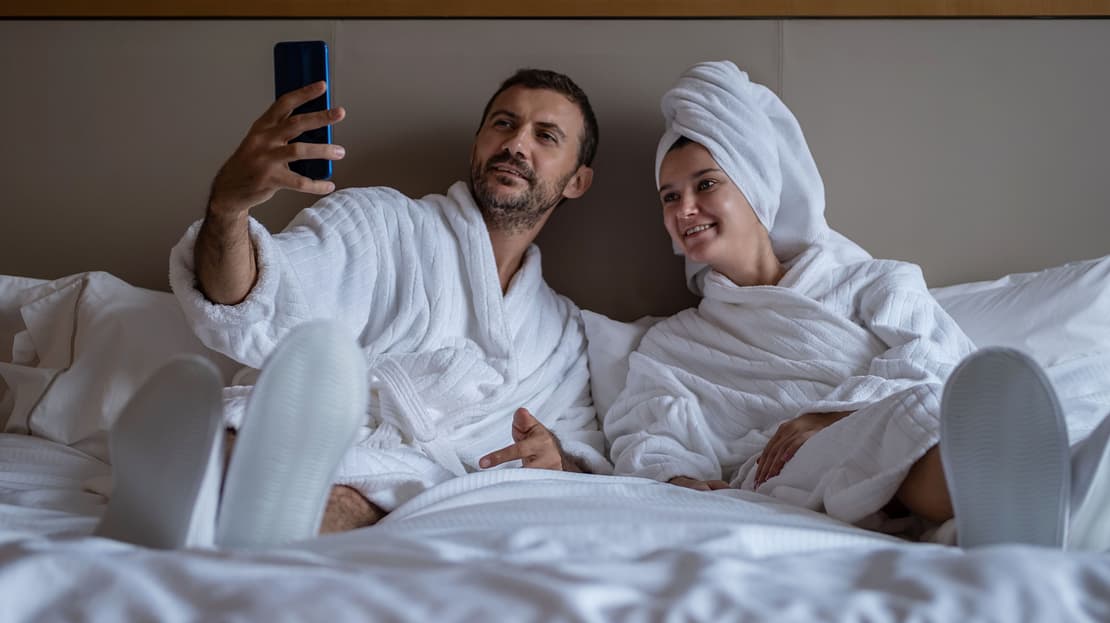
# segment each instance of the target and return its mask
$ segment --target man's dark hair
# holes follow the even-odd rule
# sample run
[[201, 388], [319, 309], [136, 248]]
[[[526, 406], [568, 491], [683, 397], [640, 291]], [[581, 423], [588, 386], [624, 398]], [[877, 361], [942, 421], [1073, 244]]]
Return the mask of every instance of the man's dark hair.
[[596, 153], [599, 137], [599, 130], [596, 118], [587, 96], [576, 83], [567, 76], [553, 71], [526, 68], [519, 70], [501, 84], [499, 88], [490, 98], [483, 111], [479, 131], [485, 122], [494, 100], [503, 92], [515, 86], [521, 86], [531, 89], [545, 89], [557, 92], [565, 96], [578, 106], [584, 121], [578, 155], [578, 166], [585, 165], [590, 167]]

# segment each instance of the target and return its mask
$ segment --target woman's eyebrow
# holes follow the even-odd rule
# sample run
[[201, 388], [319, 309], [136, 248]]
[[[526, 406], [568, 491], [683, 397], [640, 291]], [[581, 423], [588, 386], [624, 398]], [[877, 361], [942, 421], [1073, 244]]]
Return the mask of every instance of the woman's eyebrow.
[[[708, 173], [719, 173], [722, 171], [718, 168], [708, 168], [696, 172], [691, 175], [690, 178], [691, 179], [697, 178]], [[659, 192], [673, 188], [673, 184], [665, 184], [659, 187]]]

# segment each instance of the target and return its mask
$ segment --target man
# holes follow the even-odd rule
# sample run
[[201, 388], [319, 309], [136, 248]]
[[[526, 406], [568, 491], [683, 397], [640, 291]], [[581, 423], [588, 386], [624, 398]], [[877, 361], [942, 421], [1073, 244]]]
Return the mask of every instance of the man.
[[[355, 336], [368, 364], [369, 408], [360, 410], [362, 428], [353, 447], [343, 457], [323, 515], [322, 532], [364, 527], [426, 488], [461, 474], [521, 460], [523, 467], [578, 471], [607, 471], [602, 438], [589, 398], [584, 336], [576, 307], [544, 284], [534, 239], [559, 202], [580, 197], [590, 186], [598, 129], [588, 98], [567, 76], [545, 70], [521, 70], [504, 82], [486, 105], [471, 153], [470, 180], [453, 184], [447, 193], [413, 200], [389, 188], [348, 189], [328, 196], [299, 214], [282, 233], [273, 236], [248, 215], [282, 188], [326, 196], [335, 184], [298, 176], [286, 166], [296, 159], [342, 159], [343, 146], [288, 142], [306, 130], [343, 120], [344, 109], [290, 116], [295, 107], [324, 93], [320, 82], [282, 96], [256, 122], [214, 180], [204, 221], [192, 226], [171, 254], [171, 284], [195, 332], [207, 346], [256, 369], [295, 327], [313, 319], [331, 318]], [[274, 418], [276, 423], [245, 422], [235, 443], [227, 480], [218, 519], [256, 489], [245, 480], [275, 480], [268, 468], [256, 465], [238, 469], [237, 461], [301, 467], [332, 474], [336, 467], [295, 452], [264, 458], [267, 446], [295, 447], [298, 428], [248, 407], [245, 420]], [[243, 387], [224, 390], [228, 422], [243, 420]], [[285, 364], [269, 387], [299, 383]], [[254, 540], [254, 546], [306, 536], [287, 533]], [[303, 339], [290, 352], [336, 337]], [[261, 442], [254, 430], [268, 430], [280, 438]], [[319, 414], [301, 413], [299, 422], [310, 422]], [[315, 354], [316, 375], [327, 358]]]

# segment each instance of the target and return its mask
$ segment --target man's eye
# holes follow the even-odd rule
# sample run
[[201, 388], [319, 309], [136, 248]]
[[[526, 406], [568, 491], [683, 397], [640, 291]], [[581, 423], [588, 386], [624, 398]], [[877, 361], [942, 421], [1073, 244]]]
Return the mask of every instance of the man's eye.
[[495, 119], [492, 123], [493, 127], [501, 128], [508, 127], [511, 125], [508, 120], [504, 119]]
[[558, 141], [557, 137], [553, 133], [544, 132], [539, 135], [542, 141], [553, 143], [557, 143]]

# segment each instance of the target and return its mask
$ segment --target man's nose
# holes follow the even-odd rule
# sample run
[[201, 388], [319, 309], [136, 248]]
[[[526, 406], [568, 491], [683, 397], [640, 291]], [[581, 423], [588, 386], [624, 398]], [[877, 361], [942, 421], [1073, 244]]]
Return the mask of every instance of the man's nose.
[[527, 150], [527, 135], [522, 127], [514, 132], [504, 140], [501, 147], [507, 152], [519, 158], [524, 158]]

